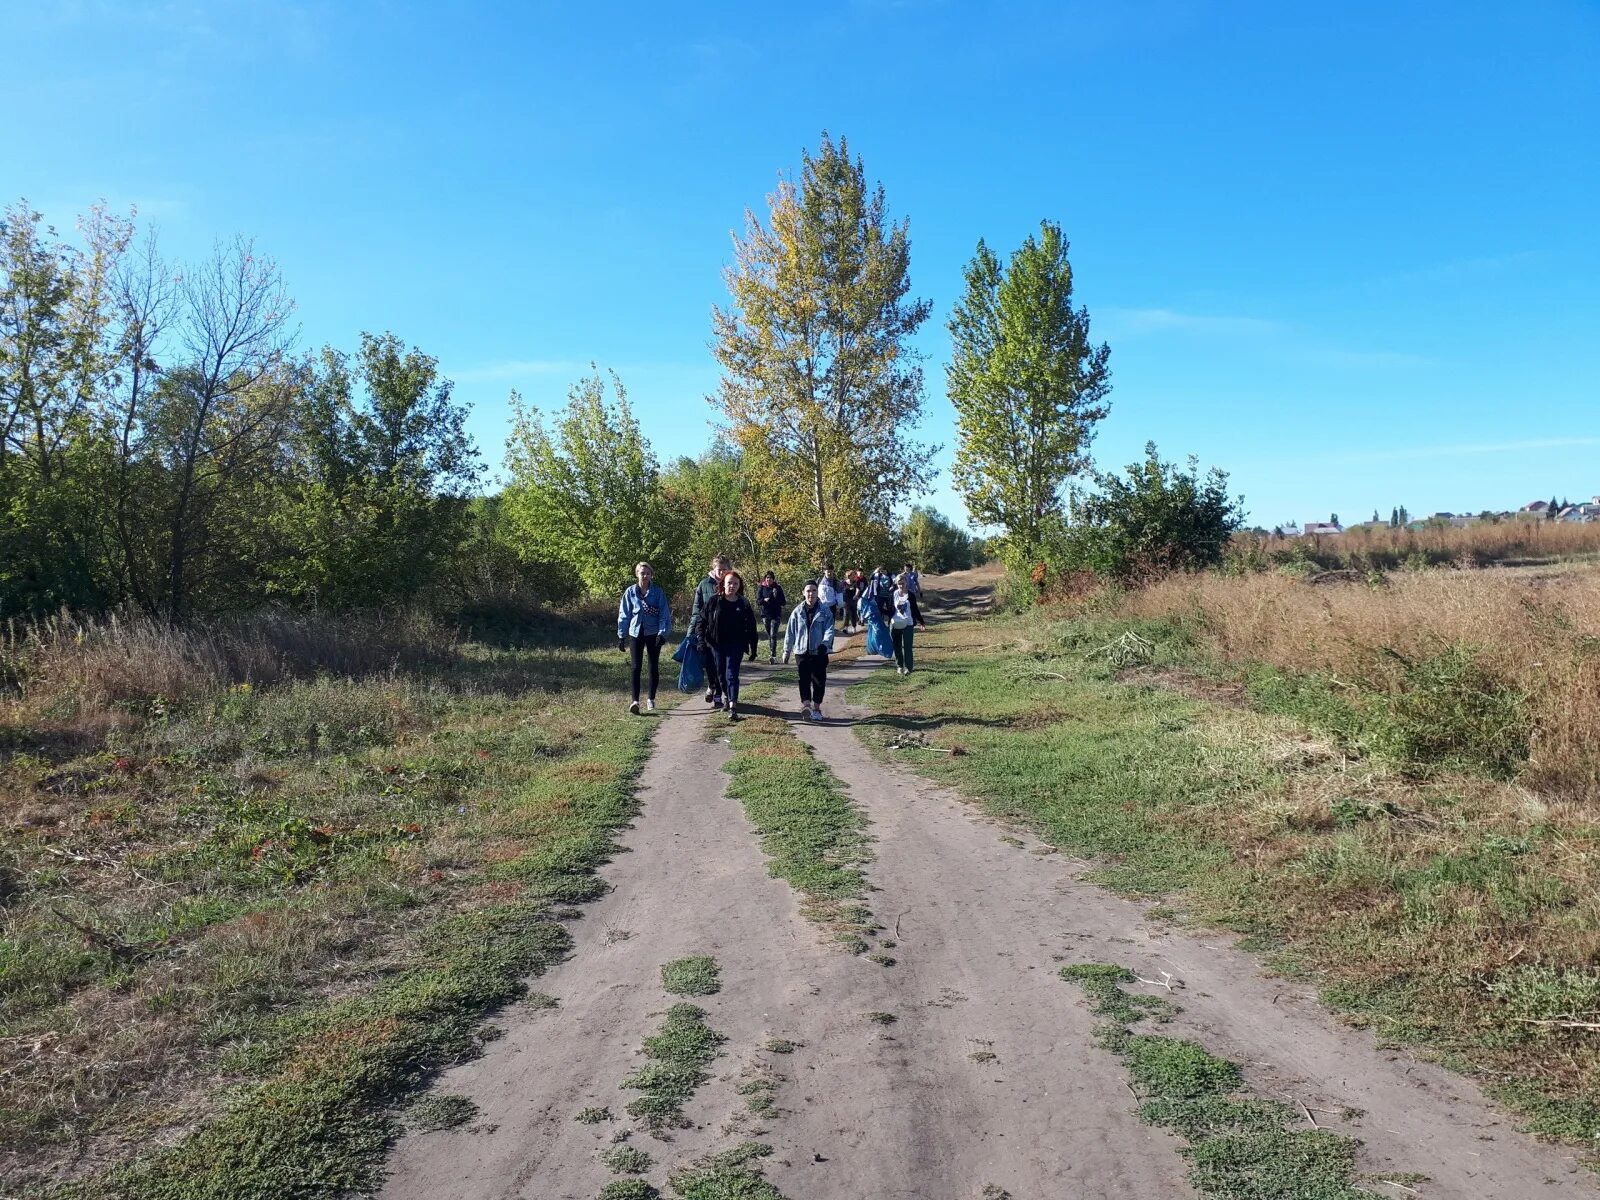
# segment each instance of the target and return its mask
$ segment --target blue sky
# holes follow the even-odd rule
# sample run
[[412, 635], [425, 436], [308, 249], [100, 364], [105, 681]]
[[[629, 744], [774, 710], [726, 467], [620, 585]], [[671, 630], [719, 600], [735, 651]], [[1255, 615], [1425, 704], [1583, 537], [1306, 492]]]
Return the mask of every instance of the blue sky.
[[[790, 6], [618, 4], [282, 4], [0, 0], [10, 50], [4, 89], [13, 120], [0, 159], [0, 199], [26, 198], [62, 226], [96, 198], [138, 207], [180, 258], [238, 231], [276, 258], [296, 299], [304, 344], [355, 347], [360, 330], [391, 330], [441, 359], [490, 464], [499, 466], [509, 388], [552, 407], [591, 360], [619, 371], [662, 458], [704, 447], [716, 370], [706, 343], [733, 231], [825, 129], [845, 136], [911, 228], [914, 293], [935, 302], [925, 333], [929, 440], [953, 443], [953, 414], [944, 396], [945, 321], [977, 238], [1007, 252], [1048, 216], [1071, 238], [1079, 298], [1112, 348], [1113, 408], [1096, 445], [1103, 466], [1131, 462], [1145, 442], [1228, 469], [1256, 522], [1363, 517], [1403, 502], [1415, 513], [1514, 506], [1540, 496], [1600, 494], [1600, 6], [1588, 0], [1304, 5], [1122, 0], [1091, 4], [868, 0]], [[932, 500], [946, 512], [962, 512], [943, 473]]]

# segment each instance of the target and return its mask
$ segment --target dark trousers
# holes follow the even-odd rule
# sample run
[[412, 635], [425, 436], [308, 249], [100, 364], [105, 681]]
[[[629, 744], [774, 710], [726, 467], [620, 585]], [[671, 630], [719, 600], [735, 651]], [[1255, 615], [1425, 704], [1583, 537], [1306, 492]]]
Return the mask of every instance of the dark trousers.
[[891, 628], [891, 639], [895, 657], [899, 666], [903, 667], [908, 672], [913, 669], [913, 657], [914, 627], [908, 626], [904, 628]]
[[659, 681], [659, 661], [662, 639], [658, 634], [632, 638], [630, 647], [631, 659], [631, 680], [632, 698], [636, 703], [640, 698], [642, 669], [645, 659], [648, 658], [648, 699], [655, 700]]
[[719, 696], [724, 692], [721, 680], [721, 670], [715, 648], [707, 644], [701, 647], [700, 652], [704, 669], [707, 690], [714, 696]]
[[745, 645], [717, 647], [716, 655], [718, 662], [717, 678], [720, 684], [720, 692], [729, 703], [736, 703], [739, 697], [740, 685], [740, 668], [743, 655], [749, 648]]
[[769, 657], [775, 657], [778, 639], [782, 623], [779, 617], [768, 616], [764, 618], [765, 633], [769, 641]]
[[824, 697], [827, 679], [828, 656], [823, 653], [798, 654], [796, 661], [799, 680], [799, 690], [802, 703], [820, 705]]

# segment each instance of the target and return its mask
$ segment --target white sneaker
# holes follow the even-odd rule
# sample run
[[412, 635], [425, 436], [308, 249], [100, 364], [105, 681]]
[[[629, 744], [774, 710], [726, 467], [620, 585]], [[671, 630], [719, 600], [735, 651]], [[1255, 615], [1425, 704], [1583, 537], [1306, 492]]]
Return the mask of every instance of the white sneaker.
[[802, 702], [800, 710], [802, 717], [809, 719], [811, 715], [812, 709], [810, 702]]
[[823, 717], [819, 706], [813, 706], [808, 713], [809, 719], [813, 722], [821, 722]]
[[640, 711], [640, 704], [638, 700], [634, 700], [629, 704], [628, 711], [634, 715], [638, 715]]
[[648, 699], [646, 703], [646, 712], [651, 713], [656, 712], [656, 701], [653, 699]]

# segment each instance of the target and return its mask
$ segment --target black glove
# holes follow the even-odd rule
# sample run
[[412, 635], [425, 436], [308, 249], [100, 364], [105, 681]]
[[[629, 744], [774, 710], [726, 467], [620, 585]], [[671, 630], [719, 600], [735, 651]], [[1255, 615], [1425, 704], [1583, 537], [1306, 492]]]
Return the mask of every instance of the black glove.
[[627, 637], [619, 637], [619, 651], [625, 653], [627, 652]]

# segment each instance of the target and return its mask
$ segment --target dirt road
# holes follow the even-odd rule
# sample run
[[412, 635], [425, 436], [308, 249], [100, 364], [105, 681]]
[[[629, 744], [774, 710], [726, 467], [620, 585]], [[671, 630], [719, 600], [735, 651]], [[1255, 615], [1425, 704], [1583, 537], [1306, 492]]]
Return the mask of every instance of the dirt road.
[[[642, 786], [643, 813], [605, 876], [612, 890], [573, 925], [576, 953], [535, 985], [560, 1001], [554, 1009], [523, 1005], [502, 1015], [504, 1034], [480, 1059], [449, 1071], [438, 1086], [477, 1102], [477, 1122], [461, 1129], [410, 1135], [392, 1153], [388, 1200], [448, 1197], [592, 1200], [614, 1176], [599, 1159], [627, 1122], [574, 1120], [585, 1109], [621, 1112], [630, 1094], [619, 1089], [671, 999], [661, 989], [660, 965], [681, 955], [712, 954], [722, 967], [721, 992], [696, 1001], [727, 1041], [708, 1081], [684, 1107], [693, 1125], [662, 1142], [638, 1133], [627, 1143], [651, 1154], [658, 1185], [674, 1167], [755, 1134], [774, 1147], [766, 1177], [790, 1200], [963, 1200], [997, 1196], [1086, 1200], [1192, 1196], [1176, 1139], [1139, 1121], [1121, 1062], [1091, 1038], [1095, 1021], [1078, 990], [1055, 975], [1059, 962], [1106, 961], [1182, 982], [1182, 1012], [1166, 1030], [1242, 1064], [1253, 1091], [1303, 1107], [1309, 1121], [1362, 1139], [1360, 1164], [1374, 1195], [1534, 1200], [1595, 1196], [1590, 1177], [1567, 1152], [1524, 1138], [1465, 1081], [1338, 1024], [1305, 988], [1263, 976], [1254, 960], [1219, 938], [1200, 937], [1144, 920], [1144, 908], [1080, 881], [1082, 867], [1017, 831], [998, 828], [957, 797], [872, 759], [834, 703], [831, 723], [795, 727], [872, 820], [871, 907], [898, 942], [891, 968], [840, 952], [805, 920], [788, 885], [772, 877], [738, 804], [724, 795], [726, 746], [705, 740], [706, 707], [695, 698], [665, 716]], [[746, 1100], [753, 1087], [773, 1088], [774, 1111], [753, 1118]], [[880, 664], [865, 658], [837, 669], [837, 692]], [[794, 714], [787, 688], [769, 709]], [[794, 1044], [793, 1053], [770, 1053], [773, 1038]], [[867, 1013], [893, 1013], [890, 1026], [868, 1020]]]

